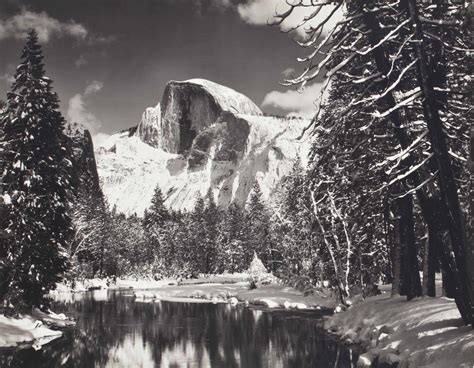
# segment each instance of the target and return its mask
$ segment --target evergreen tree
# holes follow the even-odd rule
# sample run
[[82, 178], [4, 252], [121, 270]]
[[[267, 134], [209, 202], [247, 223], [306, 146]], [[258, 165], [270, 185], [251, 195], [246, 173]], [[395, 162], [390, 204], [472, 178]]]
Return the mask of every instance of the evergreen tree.
[[164, 199], [161, 190], [158, 185], [155, 189], [151, 202], [151, 206], [144, 213], [143, 225], [148, 249], [150, 249], [149, 254], [154, 254], [154, 259], [159, 259], [162, 252], [166, 252], [162, 239], [164, 235], [165, 227], [165, 223], [171, 219], [171, 215], [164, 203]]
[[208, 253], [207, 255], [208, 241], [205, 214], [206, 206], [204, 198], [198, 193], [194, 209], [191, 214], [190, 222], [189, 227], [190, 225], [192, 240], [190, 246], [189, 253], [194, 255], [190, 261], [192, 264], [192, 268], [197, 272], [207, 273], [211, 271], [208, 268]]
[[155, 225], [162, 226], [166, 220], [170, 220], [171, 216], [169, 211], [164, 204], [164, 200], [163, 195], [161, 190], [158, 185], [155, 189], [154, 194], [151, 201], [151, 205], [149, 209], [145, 213], [144, 221], [145, 229]]
[[283, 179], [281, 187], [282, 197], [279, 201], [279, 209], [275, 211], [274, 221], [272, 227], [272, 234], [279, 237], [277, 242], [278, 246], [278, 254], [285, 268], [289, 268], [290, 272], [297, 275], [317, 277], [319, 278], [320, 274], [314, 274], [313, 263], [316, 263], [316, 248], [313, 240], [314, 235], [310, 202], [308, 194], [307, 186], [305, 182], [305, 171], [298, 156], [289, 175]]
[[231, 203], [224, 214], [219, 237], [220, 250], [218, 256], [218, 268], [220, 272], [226, 271], [231, 272], [240, 272], [248, 268], [251, 258], [253, 254], [248, 255], [248, 243], [249, 235], [245, 211], [242, 207], [235, 203]]
[[206, 257], [205, 261], [206, 273], [216, 272], [217, 262], [218, 242], [220, 223], [220, 210], [215, 202], [213, 193], [210, 187], [206, 195], [206, 206], [204, 212], [205, 225], [206, 229], [205, 250]]
[[256, 180], [252, 189], [249, 201], [248, 210], [248, 219], [250, 238], [248, 248], [245, 254], [246, 263], [250, 263], [252, 256], [255, 252], [267, 269], [273, 269], [273, 259], [271, 255], [270, 218], [269, 214], [262, 198], [261, 188]]
[[0, 295], [0, 299], [19, 308], [45, 307], [44, 294], [55, 287], [68, 265], [65, 249], [71, 234], [71, 223], [67, 213], [67, 191], [70, 184], [70, 161], [66, 156], [66, 138], [63, 132], [64, 120], [59, 111], [59, 101], [57, 95], [52, 91], [52, 80], [45, 76], [42, 52], [36, 31], [32, 30], [29, 34], [21, 58], [21, 62], [16, 71], [15, 80], [8, 95], [8, 105], [2, 116], [3, 130], [1, 140], [5, 149], [2, 159], [4, 163], [0, 187], [2, 193], [11, 199], [6, 211], [6, 232], [12, 236], [8, 241], [2, 241], [1, 246], [8, 277], [6, 293]]

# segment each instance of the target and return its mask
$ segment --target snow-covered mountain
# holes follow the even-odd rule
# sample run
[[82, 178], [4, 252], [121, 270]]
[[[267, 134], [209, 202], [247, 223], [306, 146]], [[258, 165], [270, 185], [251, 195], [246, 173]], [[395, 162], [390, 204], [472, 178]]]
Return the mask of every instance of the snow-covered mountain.
[[198, 193], [204, 196], [211, 187], [218, 204], [225, 206], [234, 201], [244, 205], [256, 179], [260, 185], [264, 196], [269, 199], [283, 176], [288, 174], [297, 155], [304, 159], [310, 146], [307, 141], [297, 139], [308, 121], [301, 119], [292, 119], [264, 116], [259, 108], [247, 97], [231, 89], [206, 80], [193, 79], [182, 82], [170, 81], [166, 87], [162, 100], [156, 107], [146, 109], [138, 126], [111, 136], [96, 152], [98, 170], [103, 192], [111, 205], [116, 205], [118, 210], [128, 214], [136, 213], [141, 216], [145, 208], [149, 207], [154, 188], [159, 185], [165, 196], [167, 205], [175, 209], [192, 209]]

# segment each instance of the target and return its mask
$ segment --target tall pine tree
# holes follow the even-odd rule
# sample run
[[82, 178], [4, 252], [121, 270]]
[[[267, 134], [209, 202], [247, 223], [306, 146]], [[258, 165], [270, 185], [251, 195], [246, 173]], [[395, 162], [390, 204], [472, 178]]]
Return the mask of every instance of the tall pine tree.
[[158, 185], [155, 189], [154, 194], [151, 201], [151, 205], [149, 209], [145, 212], [144, 221], [144, 225], [146, 229], [150, 229], [150, 227], [155, 225], [162, 226], [166, 220], [170, 220], [171, 216], [169, 211], [166, 207], [164, 203], [165, 201], [161, 190]]
[[246, 253], [246, 257], [248, 257], [249, 263], [254, 252], [256, 252], [259, 258], [260, 258], [267, 269], [273, 269], [273, 259], [271, 255], [270, 219], [270, 217], [262, 197], [262, 193], [259, 185], [257, 181], [255, 181], [250, 197], [248, 208], [248, 219], [250, 235], [249, 248]]
[[11, 304], [17, 309], [26, 309], [45, 306], [44, 294], [55, 287], [55, 283], [59, 281], [68, 264], [65, 250], [71, 234], [71, 225], [67, 210], [67, 197], [70, 184], [70, 173], [71, 165], [66, 156], [66, 138], [63, 132], [64, 120], [59, 110], [59, 100], [51, 85], [52, 81], [45, 75], [42, 52], [36, 31], [32, 30], [28, 35], [27, 42], [23, 50], [20, 64], [17, 68], [14, 82], [8, 96], [7, 107], [2, 116], [3, 130], [1, 140], [5, 150], [3, 154], [3, 173], [0, 184], [0, 190], [9, 200], [6, 210], [6, 231], [11, 237], [1, 242], [1, 251], [7, 276], [6, 287], [0, 298], [5, 303]]

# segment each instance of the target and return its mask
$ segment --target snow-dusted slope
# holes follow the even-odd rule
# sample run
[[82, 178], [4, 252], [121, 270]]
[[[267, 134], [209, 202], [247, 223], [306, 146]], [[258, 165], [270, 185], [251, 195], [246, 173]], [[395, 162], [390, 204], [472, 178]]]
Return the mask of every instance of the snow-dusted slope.
[[[157, 184], [162, 189], [168, 205], [175, 209], [192, 209], [198, 193], [204, 196], [211, 187], [219, 205], [225, 206], [234, 201], [244, 205], [254, 182], [258, 180], [265, 198], [269, 198], [284, 175], [288, 174], [297, 155], [303, 158], [307, 157], [309, 142], [296, 140], [308, 121], [264, 116], [249, 104], [246, 97], [225, 87], [204, 80], [191, 80], [181, 84], [176, 88], [176, 82], [170, 82], [163, 98], [161, 119], [154, 118], [153, 125], [159, 137], [143, 135], [138, 128], [134, 134], [126, 132], [113, 135], [97, 152], [97, 163], [103, 191], [111, 205], [116, 205], [119, 210], [128, 214], [136, 213], [140, 216], [148, 206]], [[237, 104], [236, 99], [242, 103], [241, 109], [245, 114], [229, 112], [227, 103]], [[150, 121], [156, 108], [152, 112], [148, 108], [141, 123]], [[159, 143], [153, 147], [145, 142], [151, 142], [156, 138]], [[178, 131], [168, 130], [169, 125], [178, 126]], [[183, 119], [190, 125], [185, 126]], [[215, 103], [220, 99], [224, 101]]]

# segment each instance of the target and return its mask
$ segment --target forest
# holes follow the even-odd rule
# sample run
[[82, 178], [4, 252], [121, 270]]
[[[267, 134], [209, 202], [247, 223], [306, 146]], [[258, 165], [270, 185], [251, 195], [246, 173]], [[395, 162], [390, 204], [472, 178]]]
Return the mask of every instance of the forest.
[[[311, 137], [312, 146], [307, 169], [297, 159], [290, 174], [282, 182], [272, 205], [266, 204], [256, 181], [246, 206], [233, 204], [226, 209], [217, 206], [211, 192], [196, 198], [194, 211], [186, 212], [169, 210], [164, 204], [167, 199], [158, 187], [144, 218], [123, 215], [110, 207], [101, 192], [95, 193], [84, 183], [73, 186], [72, 153], [65, 132], [65, 120], [59, 111], [58, 98], [44, 69], [42, 52], [35, 31], [30, 32], [6, 102], [1, 106], [0, 135], [0, 298], [2, 311], [10, 314], [36, 307], [45, 308], [50, 301], [43, 296], [63, 279], [134, 277], [170, 277], [191, 278], [200, 275], [247, 270], [255, 252], [269, 270], [307, 291], [328, 286], [334, 289], [343, 305], [355, 294], [374, 292], [374, 285], [392, 283], [392, 295], [406, 295], [408, 300], [424, 295], [435, 296], [435, 273], [442, 272], [444, 295], [454, 299], [465, 324], [473, 323], [473, 208], [472, 139], [472, 43], [469, 30], [472, 25], [472, 6], [456, 1], [342, 1], [309, 3], [302, 0], [288, 3], [288, 11], [279, 15], [275, 25], [281, 25], [301, 7], [314, 7], [314, 12], [302, 20], [300, 26], [308, 25], [305, 38], [297, 41], [304, 56], [299, 59], [304, 68], [300, 75], [286, 79], [285, 84], [302, 88], [316, 79], [324, 80], [317, 112], [304, 133]], [[328, 34], [321, 32], [325, 24], [343, 6], [345, 15]], [[334, 7], [328, 16], [315, 25], [312, 21], [326, 4]]]

